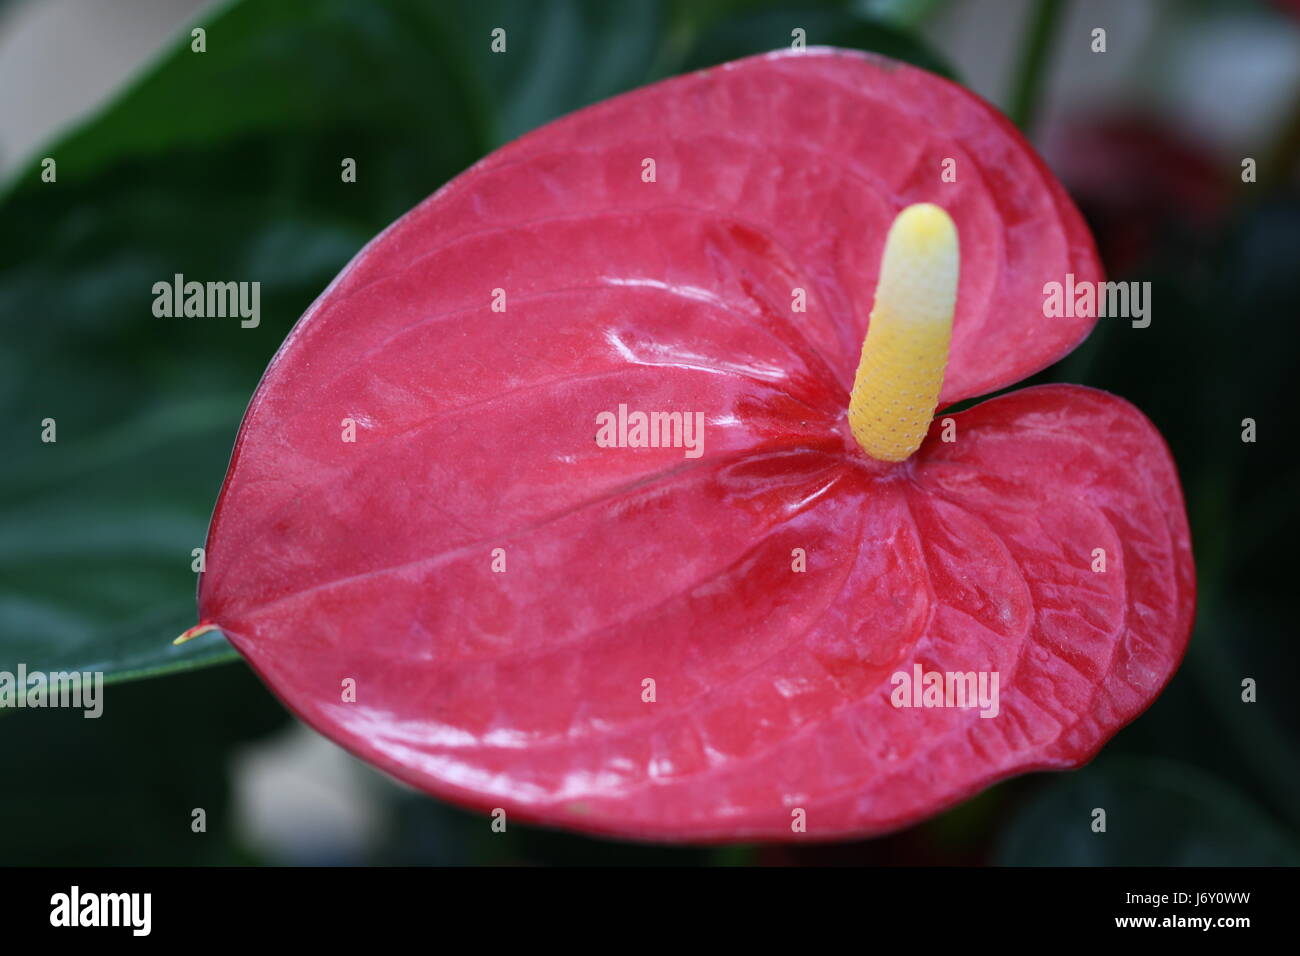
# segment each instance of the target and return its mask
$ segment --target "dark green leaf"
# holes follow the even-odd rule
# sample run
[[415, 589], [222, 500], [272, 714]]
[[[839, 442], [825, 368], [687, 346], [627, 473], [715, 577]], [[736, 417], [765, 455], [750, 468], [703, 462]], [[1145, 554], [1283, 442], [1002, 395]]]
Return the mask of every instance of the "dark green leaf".
[[[1297, 865], [1300, 855], [1285, 831], [1227, 783], [1190, 766], [1158, 760], [1108, 759], [1050, 780], [1003, 830], [995, 861], [1002, 865], [1211, 866], [1238, 865]], [[1094, 809], [1105, 810], [1106, 832], [1094, 832], [1092, 826]]]
[[941, 58], [912, 36], [882, 21], [868, 18], [843, 9], [818, 6], [810, 7], [778, 6], [768, 9], [761, 9], [717, 24], [701, 36], [685, 58], [684, 69], [697, 69], [776, 49], [790, 49], [795, 29], [801, 29], [807, 46], [835, 46], [870, 51], [912, 64], [950, 78], [956, 74]]
[[[650, 0], [614, 5], [595, 0], [535, 4], [514, 0], [429, 4], [410, 0], [235, 2], [204, 20], [207, 53], [191, 52], [189, 34], [101, 114], [39, 154], [57, 160], [57, 182], [42, 183], [35, 161], [22, 170], [3, 199], [0, 218], [13, 225], [0, 240], [0, 432], [7, 462], [0, 479], [0, 670], [103, 670], [110, 681], [235, 658], [218, 633], [173, 648], [170, 640], [195, 620], [191, 549], [200, 547], [243, 409], [267, 362], [297, 317], [366, 240], [498, 143], [571, 110], [642, 82], [660, 42], [660, 3]], [[188, 279], [261, 282], [261, 324], [242, 329], [238, 318], [154, 318], [152, 286], [179, 273]], [[507, 53], [490, 52], [492, 28], [506, 29]], [[357, 183], [341, 182], [343, 158], [357, 160]], [[42, 420], [56, 421], [57, 442], [42, 442]]]

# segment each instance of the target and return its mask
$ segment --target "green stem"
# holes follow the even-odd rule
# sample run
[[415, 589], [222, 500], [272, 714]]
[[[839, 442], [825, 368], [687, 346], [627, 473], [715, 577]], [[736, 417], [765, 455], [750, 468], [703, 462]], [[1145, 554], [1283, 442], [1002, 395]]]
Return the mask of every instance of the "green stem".
[[1056, 27], [1065, 9], [1065, 0], [1036, 0], [1024, 37], [1009, 108], [1009, 116], [1025, 134], [1029, 135], [1037, 113], [1044, 84], [1042, 75]]

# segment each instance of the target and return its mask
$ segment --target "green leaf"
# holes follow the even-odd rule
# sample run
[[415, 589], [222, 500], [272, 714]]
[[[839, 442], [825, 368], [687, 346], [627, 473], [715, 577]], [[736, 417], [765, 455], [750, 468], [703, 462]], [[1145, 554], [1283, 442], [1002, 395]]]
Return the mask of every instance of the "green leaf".
[[857, 0], [853, 7], [861, 13], [875, 19], [889, 23], [901, 29], [912, 29], [917, 27], [941, 4], [942, 0]]
[[885, 22], [835, 7], [811, 7], [777, 6], [744, 14], [719, 23], [701, 35], [685, 58], [684, 69], [696, 69], [775, 49], [791, 49], [793, 30], [803, 29], [806, 46], [834, 46], [859, 49], [877, 53], [918, 66], [948, 78], [956, 78], [953, 69], [939, 56], [914, 37]]
[[[1070, 865], [1129, 866], [1297, 865], [1300, 853], [1285, 831], [1228, 783], [1191, 766], [1148, 758], [1112, 758], [1054, 778], [1035, 796], [1003, 830], [995, 861], [1002, 865], [1027, 866]], [[1105, 811], [1106, 832], [1092, 831], [1093, 814], [1097, 807]]]
[[[257, 861], [242, 844], [231, 767], [245, 747], [289, 725], [289, 714], [246, 668], [213, 668], [165, 680], [124, 684], [103, 692], [101, 717], [87, 720], [75, 709], [19, 710], [0, 720], [7, 786], [0, 788], [0, 866], [195, 865], [246, 865]], [[197, 833], [193, 828], [195, 809], [203, 810], [206, 829]]]
[[[196, 621], [191, 550], [201, 545], [244, 407], [270, 357], [298, 316], [368, 239], [497, 144], [558, 115], [642, 82], [659, 44], [660, 3], [648, 0], [614, 6], [595, 0], [536, 5], [520, 0], [488, 0], [432, 5], [410, 0], [233, 3], [198, 22], [206, 31], [206, 53], [191, 52], [189, 32], [104, 111], [38, 155], [56, 158], [57, 182], [43, 183], [35, 159], [10, 183], [0, 214], [11, 227], [0, 238], [0, 428], [7, 464], [0, 476], [0, 670], [99, 670], [111, 681], [236, 659], [235, 651], [215, 632], [175, 648], [170, 640]], [[261, 323], [242, 329], [238, 319], [154, 318], [152, 285], [178, 273], [192, 279], [261, 282]], [[505, 28], [508, 54], [490, 52], [491, 29]], [[342, 158], [357, 160], [357, 183], [341, 182]], [[41, 441], [44, 419], [55, 419], [56, 442]]]

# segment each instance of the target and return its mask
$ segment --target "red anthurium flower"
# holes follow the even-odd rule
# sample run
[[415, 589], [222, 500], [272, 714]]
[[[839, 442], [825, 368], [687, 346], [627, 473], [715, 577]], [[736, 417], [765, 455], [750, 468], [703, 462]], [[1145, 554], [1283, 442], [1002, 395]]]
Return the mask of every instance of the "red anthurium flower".
[[1078, 766], [1153, 700], [1181, 660], [1192, 620], [1195, 580], [1176, 468], [1154, 426], [1121, 398], [1075, 386], [1028, 388], [946, 416], [935, 409], [1013, 383], [1064, 355], [1089, 332], [1093, 317], [1044, 317], [1044, 283], [1102, 278], [1089, 234], [1061, 187], [1004, 118], [963, 89], [914, 68], [861, 54], [821, 50], [754, 58], [657, 84], [554, 122], [487, 157], [372, 241], [309, 309], [273, 361], [249, 408], [211, 527], [197, 630], [219, 628], [300, 718], [374, 764], [434, 795], [512, 818], [653, 840], [818, 839], [867, 834], [913, 822], [1016, 772]]

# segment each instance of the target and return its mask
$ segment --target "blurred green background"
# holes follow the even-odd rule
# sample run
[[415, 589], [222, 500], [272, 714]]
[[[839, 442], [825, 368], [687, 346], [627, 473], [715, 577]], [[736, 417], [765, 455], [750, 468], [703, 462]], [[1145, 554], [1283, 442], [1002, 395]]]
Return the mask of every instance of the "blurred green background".
[[[189, 26], [107, 106], [7, 168], [0, 206], [0, 668], [103, 670], [113, 682], [99, 721], [72, 711], [0, 711], [0, 864], [156, 863], [1181, 864], [1295, 864], [1300, 858], [1296, 632], [1289, 596], [1300, 529], [1296, 443], [1287, 431], [1300, 299], [1300, 4], [1283, 2], [999, 3], [928, 0], [774, 3], [751, 0], [319, 0], [245, 1], [202, 7], [207, 53], [191, 53]], [[819, 847], [648, 848], [511, 825], [507, 832], [387, 781], [297, 725], [222, 641], [211, 636], [174, 649], [169, 640], [195, 620], [191, 549], [201, 546], [240, 417], [265, 365], [297, 317], [357, 250], [379, 230], [493, 148], [572, 109], [680, 71], [787, 45], [796, 26], [814, 43], [873, 49], [958, 78], [1007, 109], [1041, 148], [1092, 224], [1112, 278], [1151, 280], [1154, 308], [1150, 329], [1103, 319], [1084, 346], [1034, 381], [1069, 381], [1109, 389], [1136, 403], [1162, 429], [1180, 466], [1193, 527], [1201, 595], [1197, 626], [1185, 665], [1153, 707], [1080, 772], [1016, 778], [927, 823], [881, 839]], [[176, 274], [260, 281], [262, 322], [159, 321], [151, 315], [152, 283]], [[1110, 832], [1100, 838], [1087, 828], [1092, 807], [1107, 807]], [[0, 5], [0, 48], [23, 10]], [[509, 55], [489, 54], [489, 31], [506, 27]], [[1108, 27], [1108, 54], [1089, 52], [1091, 27]], [[358, 182], [340, 182], [340, 158], [356, 158]], [[42, 419], [57, 420], [58, 443], [40, 442]], [[41, 158], [57, 160], [57, 183], [41, 182]], [[1245, 677], [1259, 682], [1258, 703], [1240, 701]], [[1241, 182], [1242, 158], [1257, 160], [1257, 182]], [[1258, 442], [1240, 441], [1245, 417], [1257, 420]], [[207, 811], [207, 832], [191, 832], [191, 810]]]

